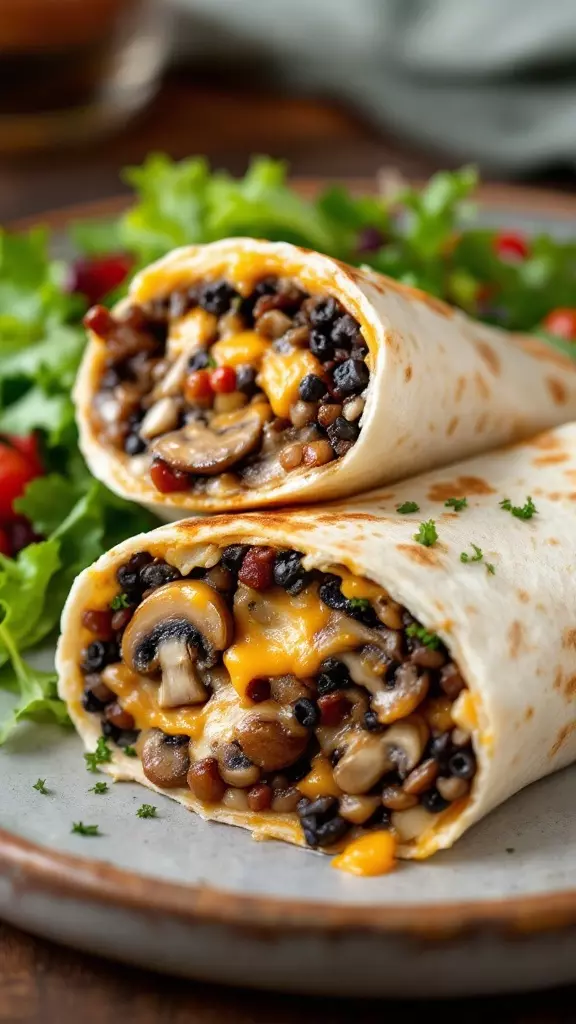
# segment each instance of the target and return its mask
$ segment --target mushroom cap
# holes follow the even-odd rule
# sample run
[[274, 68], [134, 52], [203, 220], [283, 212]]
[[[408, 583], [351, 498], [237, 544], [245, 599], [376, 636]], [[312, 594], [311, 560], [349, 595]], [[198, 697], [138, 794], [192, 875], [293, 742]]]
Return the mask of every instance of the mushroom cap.
[[174, 468], [201, 475], [217, 475], [225, 471], [256, 449], [261, 436], [264, 424], [271, 414], [270, 406], [263, 401], [238, 410], [214, 416], [208, 425], [201, 420], [192, 420], [179, 430], [166, 434], [151, 445], [152, 451]]
[[231, 615], [221, 595], [203, 581], [180, 579], [166, 584], [156, 589], [139, 605], [123, 635], [122, 646], [122, 659], [129, 667], [141, 673], [154, 671], [158, 666], [158, 649], [163, 642], [171, 640], [186, 640], [192, 644], [204, 646], [208, 651], [222, 651], [230, 644], [233, 633], [233, 625]]

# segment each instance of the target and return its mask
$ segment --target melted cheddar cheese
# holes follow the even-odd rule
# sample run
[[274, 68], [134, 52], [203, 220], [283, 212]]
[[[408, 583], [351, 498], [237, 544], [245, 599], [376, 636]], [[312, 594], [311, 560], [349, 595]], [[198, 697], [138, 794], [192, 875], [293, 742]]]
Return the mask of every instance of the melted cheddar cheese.
[[256, 332], [247, 330], [222, 339], [213, 344], [210, 350], [210, 354], [219, 366], [226, 366], [236, 367], [242, 365], [249, 365], [255, 368], [259, 367], [263, 357], [269, 346], [269, 342]]
[[289, 418], [291, 407], [299, 400], [299, 386], [304, 377], [309, 374], [322, 375], [322, 368], [317, 358], [307, 349], [297, 349], [284, 353], [277, 352], [272, 348], [268, 348], [263, 358], [261, 371], [257, 380], [258, 385], [265, 391], [271, 406], [275, 415], [284, 418]]
[[171, 323], [169, 333], [167, 350], [171, 357], [176, 357], [185, 351], [192, 352], [199, 348], [206, 347], [216, 334], [218, 322], [216, 316], [207, 312], [202, 307], [197, 307]]
[[395, 867], [396, 841], [393, 835], [389, 831], [379, 830], [361, 836], [347, 845], [343, 851], [332, 860], [332, 867], [359, 876], [374, 876], [389, 872]]

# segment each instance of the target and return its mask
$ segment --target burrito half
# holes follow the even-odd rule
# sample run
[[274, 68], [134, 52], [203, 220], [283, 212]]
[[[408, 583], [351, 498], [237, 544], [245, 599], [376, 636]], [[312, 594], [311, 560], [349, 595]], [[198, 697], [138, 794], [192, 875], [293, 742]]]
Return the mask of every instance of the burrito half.
[[[247, 827], [255, 833], [330, 851], [360, 841], [365, 873], [374, 872], [382, 830], [393, 837], [401, 857], [423, 858], [451, 844], [470, 826], [520, 788], [576, 759], [576, 425], [569, 425], [516, 447], [411, 480], [390, 492], [374, 492], [354, 505], [183, 521], [122, 543], [78, 577], [64, 612], [58, 656], [60, 692], [88, 749], [104, 751], [103, 769], [167, 793], [205, 817]], [[135, 748], [135, 758], [122, 753], [127, 744]]]
[[151, 506], [166, 519], [177, 519], [188, 511], [224, 510], [330, 499], [355, 493], [530, 435], [576, 416], [576, 369], [572, 362], [533, 339], [523, 339], [473, 321], [438, 300], [367, 270], [354, 269], [324, 256], [282, 243], [232, 239], [178, 250], [139, 274], [132, 284], [129, 298], [112, 313], [97, 306], [85, 318], [91, 335], [75, 392], [82, 450], [93, 473], [120, 495]]

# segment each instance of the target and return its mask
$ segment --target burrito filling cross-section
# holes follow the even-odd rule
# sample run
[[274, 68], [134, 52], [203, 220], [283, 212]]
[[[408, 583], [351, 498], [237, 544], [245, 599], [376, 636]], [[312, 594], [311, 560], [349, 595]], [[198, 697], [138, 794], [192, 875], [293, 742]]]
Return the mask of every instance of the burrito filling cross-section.
[[87, 640], [81, 659], [84, 709], [101, 719], [104, 736], [120, 746], [135, 746], [147, 780], [161, 789], [187, 786], [200, 802], [236, 810], [287, 816], [300, 824], [305, 842], [313, 848], [331, 848], [368, 830], [391, 828], [403, 840], [412, 840], [429, 825], [431, 817], [465, 801], [477, 768], [469, 731], [458, 722], [467, 691], [458, 669], [442, 642], [379, 586], [334, 565], [323, 571], [307, 568], [299, 551], [237, 544], [212, 551], [209, 568], [195, 568], [183, 575], [176, 567], [142, 549], [116, 570], [112, 608], [87, 607], [81, 617]]

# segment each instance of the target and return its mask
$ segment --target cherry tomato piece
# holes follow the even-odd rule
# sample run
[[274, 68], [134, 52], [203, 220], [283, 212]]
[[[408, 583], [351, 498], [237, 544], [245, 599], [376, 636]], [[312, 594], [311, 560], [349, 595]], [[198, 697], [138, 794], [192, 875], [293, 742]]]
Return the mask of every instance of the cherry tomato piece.
[[17, 449], [8, 444], [0, 442], [0, 522], [6, 522], [14, 519], [16, 515], [13, 505], [14, 500], [23, 494], [27, 484], [38, 475], [34, 468]]
[[552, 334], [570, 341], [576, 341], [576, 308], [570, 308], [566, 307], [553, 310], [546, 316], [543, 322], [544, 328]]
[[527, 240], [521, 234], [513, 232], [502, 232], [497, 234], [494, 240], [494, 248], [496, 253], [501, 260], [508, 262], [519, 262], [525, 259], [529, 256], [530, 250]]
[[8, 535], [4, 529], [0, 528], [0, 554], [1, 554], [7, 557], [11, 557], [11, 548]]
[[95, 305], [87, 311], [83, 319], [84, 326], [102, 338], [106, 338], [116, 326], [113, 318], [109, 310], [105, 306]]
[[217, 393], [230, 393], [236, 391], [236, 372], [233, 367], [227, 366], [223, 366], [213, 370], [210, 375], [210, 381], [213, 391]]
[[191, 402], [212, 399], [213, 392], [210, 372], [204, 369], [200, 369], [192, 372], [187, 376], [184, 386], [184, 394], [186, 399]]
[[93, 305], [114, 289], [122, 284], [132, 269], [133, 263], [132, 258], [125, 254], [113, 254], [113, 255], [76, 260], [70, 268], [70, 279], [68, 285], [70, 292], [83, 294], [88, 300]]
[[35, 533], [29, 521], [23, 516], [16, 516], [12, 521], [7, 524], [7, 531], [12, 554], [13, 558], [21, 550], [31, 544], [39, 541], [42, 539], [39, 535]]
[[167, 493], [187, 490], [190, 486], [189, 474], [171, 468], [163, 460], [157, 459], [153, 461], [150, 471], [150, 477], [156, 489], [163, 493]]
[[4, 440], [21, 454], [22, 454], [34, 471], [34, 476], [43, 475], [44, 469], [40, 458], [38, 436], [34, 433], [26, 436], [8, 435], [4, 435], [0, 440]]

